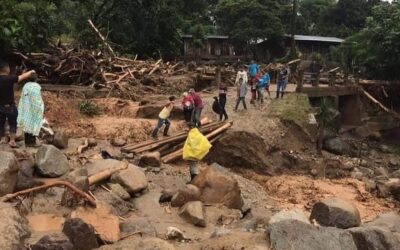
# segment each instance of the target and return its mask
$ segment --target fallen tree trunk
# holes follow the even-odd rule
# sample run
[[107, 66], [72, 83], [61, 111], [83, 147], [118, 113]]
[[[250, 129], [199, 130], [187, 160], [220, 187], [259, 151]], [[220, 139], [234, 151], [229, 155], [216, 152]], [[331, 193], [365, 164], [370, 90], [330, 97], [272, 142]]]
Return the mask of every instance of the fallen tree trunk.
[[116, 55], [114, 51], [111, 47], [107, 42], [105, 38], [96, 27], [90, 19], [88, 19], [88, 22], [89, 24], [94, 30], [108, 49], [112, 54], [115, 58]]
[[95, 207], [96, 207], [96, 201], [89, 195], [76, 187], [72, 184], [70, 182], [57, 180], [53, 182], [43, 185], [20, 191], [12, 194], [5, 195], [4, 197], [4, 201], [9, 201], [19, 196], [28, 194], [39, 191], [45, 190], [52, 187], [58, 186], [62, 186], [68, 188], [72, 193], [73, 194], [80, 197], [89, 202], [89, 204]]
[[376, 104], [385, 111], [391, 114], [397, 118], [400, 119], [400, 115], [396, 112], [392, 110], [391, 110], [383, 105], [382, 103], [377, 100], [371, 95], [367, 92], [367, 91], [363, 90], [362, 91], [366, 97], [374, 103]]

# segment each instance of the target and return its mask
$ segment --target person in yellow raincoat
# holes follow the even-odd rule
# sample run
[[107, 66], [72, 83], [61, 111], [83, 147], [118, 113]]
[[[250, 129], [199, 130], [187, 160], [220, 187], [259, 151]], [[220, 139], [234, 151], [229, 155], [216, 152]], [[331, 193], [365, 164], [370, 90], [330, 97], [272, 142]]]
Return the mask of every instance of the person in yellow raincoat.
[[198, 129], [195, 124], [191, 123], [189, 133], [183, 148], [183, 159], [189, 161], [189, 170], [191, 179], [190, 182], [199, 174], [198, 163], [201, 160], [207, 155], [209, 151], [212, 146], [208, 140]]

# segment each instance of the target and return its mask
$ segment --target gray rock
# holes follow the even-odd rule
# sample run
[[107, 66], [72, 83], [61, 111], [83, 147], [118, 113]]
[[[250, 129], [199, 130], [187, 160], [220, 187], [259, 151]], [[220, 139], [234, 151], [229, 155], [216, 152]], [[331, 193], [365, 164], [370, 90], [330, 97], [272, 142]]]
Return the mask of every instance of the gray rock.
[[111, 144], [116, 147], [121, 147], [127, 144], [127, 141], [121, 138], [114, 138], [111, 140]]
[[206, 222], [205, 220], [203, 203], [199, 201], [192, 201], [187, 203], [182, 207], [181, 207], [178, 214], [188, 222], [193, 224], [193, 225], [201, 227], [205, 227], [206, 226]]
[[349, 231], [352, 235], [355, 243], [358, 249], [363, 250], [400, 250], [400, 236], [397, 236], [393, 233], [387, 230], [380, 227], [372, 226], [363, 227], [353, 228], [349, 229]]
[[382, 144], [379, 146], [380, 151], [384, 153], [391, 153], [392, 151], [390, 147], [386, 145]]
[[31, 246], [31, 250], [74, 250], [74, 246], [73, 245], [67, 237], [63, 234], [52, 234], [44, 236], [38, 241], [38, 242]]
[[175, 227], [168, 227], [167, 229], [166, 238], [169, 240], [174, 240], [181, 241], [185, 239], [187, 239], [186, 238], [181, 230]]
[[238, 183], [227, 170], [222, 167], [214, 164], [201, 171], [192, 182], [192, 184], [198, 187], [201, 193], [201, 199], [204, 203], [209, 204], [222, 204], [229, 208], [240, 209], [244, 206], [244, 202], [241, 196], [241, 191]]
[[391, 196], [389, 195], [394, 195], [395, 198], [400, 198], [396, 196], [400, 195], [400, 179], [398, 178], [391, 178], [389, 179], [380, 179], [376, 181], [377, 185], [378, 192], [378, 196], [384, 198]]
[[377, 216], [374, 220], [363, 225], [364, 226], [374, 226], [381, 227], [392, 232], [399, 233], [400, 233], [400, 214], [397, 212], [390, 212], [388, 213], [382, 214]]
[[364, 181], [366, 189], [368, 192], [372, 192], [372, 191], [376, 190], [377, 186], [376, 182], [373, 180], [368, 179], [364, 180]]
[[11, 203], [6, 203], [0, 202], [0, 249], [8, 250], [8, 249], [12, 250], [17, 249], [23, 249], [24, 240], [28, 238], [30, 234], [27, 221], [24, 217], [23, 218], [17, 210]]
[[97, 140], [94, 138], [90, 138], [89, 137], [88, 142], [89, 147], [93, 147], [97, 146]]
[[361, 223], [360, 213], [355, 205], [349, 202], [342, 199], [336, 197], [332, 197], [316, 203], [313, 207], [310, 218], [310, 220], [316, 220], [320, 225], [324, 226], [335, 227], [345, 229], [359, 226]]
[[159, 152], [157, 151], [155, 152], [149, 152], [144, 154], [140, 156], [138, 165], [142, 167], [160, 167], [161, 165], [161, 157]]
[[375, 175], [378, 176], [383, 176], [387, 177], [388, 175], [388, 171], [387, 169], [383, 167], [378, 167], [380, 168], [375, 169]]
[[102, 189], [96, 189], [94, 193], [98, 201], [108, 205], [111, 209], [112, 214], [114, 214], [120, 216], [125, 216], [134, 209], [134, 205], [131, 203], [127, 201], [123, 200], [118, 196]]
[[352, 155], [351, 153], [352, 151], [350, 145], [344, 141], [337, 137], [335, 138], [329, 139], [324, 141], [323, 148], [329, 152], [334, 154], [341, 155]]
[[134, 194], [139, 192], [147, 188], [148, 184], [148, 181], [143, 171], [138, 167], [130, 164], [126, 170], [123, 170], [118, 173], [114, 174], [111, 178], [112, 181], [119, 184], [125, 188], [130, 194]]
[[175, 247], [171, 244], [164, 240], [157, 238], [143, 238], [145, 239], [132, 237], [121, 241], [119, 241], [115, 244], [102, 246], [99, 250], [131, 250], [135, 249], [146, 250], [175, 250]]
[[390, 174], [391, 179], [392, 178], [399, 178], [400, 180], [400, 170], [398, 170], [393, 172]]
[[42, 145], [38, 150], [35, 157], [36, 170], [41, 176], [54, 178], [55, 177], [59, 177], [65, 174], [69, 171], [69, 163], [67, 157], [58, 149], [52, 145]]
[[284, 220], [279, 222], [271, 224], [267, 232], [271, 245], [271, 249], [278, 250], [286, 250], [290, 249], [303, 250], [358, 250], [349, 231], [340, 229], [324, 227], [318, 227], [296, 220]]
[[224, 228], [216, 228], [212, 234], [211, 234], [210, 238], [216, 238], [224, 236], [229, 235], [232, 233], [231, 230]]
[[177, 190], [175, 189], [163, 189], [161, 193], [162, 193], [159, 199], [159, 203], [171, 202], [169, 201], [171, 201], [173, 196], [177, 193]]
[[0, 196], [2, 196], [13, 192], [16, 185], [17, 181], [18, 172], [19, 168], [17, 160], [14, 154], [7, 152], [2, 152], [1, 150], [0, 155]]
[[75, 218], [73, 219], [69, 219], [65, 221], [63, 228], [63, 232], [70, 240], [74, 244], [75, 249], [84, 250], [89, 250], [94, 249], [99, 247], [96, 236], [94, 228], [90, 225], [85, 223], [82, 219]]
[[92, 162], [85, 165], [84, 168], [86, 168], [88, 172], [88, 176], [92, 176], [93, 175], [101, 172], [105, 170], [112, 169], [122, 166], [124, 163], [120, 161], [112, 159], [101, 159]]
[[300, 221], [304, 223], [310, 224], [310, 222], [308, 218], [303, 211], [302, 211], [298, 209], [294, 209], [292, 210], [284, 210], [277, 213], [270, 218], [269, 223], [270, 225], [276, 223], [287, 220], [293, 220]]
[[393, 158], [389, 160], [389, 165], [392, 167], [396, 167], [400, 165], [399, 161], [396, 159]]
[[121, 199], [125, 200], [129, 200], [131, 197], [129, 193], [119, 184], [112, 183], [108, 183], [107, 185], [108, 187], [112, 192], [113, 193], [120, 197]]
[[183, 188], [179, 189], [177, 193], [172, 197], [171, 202], [171, 206], [174, 207], [180, 207], [190, 201], [198, 201], [200, 200], [200, 196], [201, 194], [199, 190], [196, 186], [189, 184]]
[[60, 149], [64, 149], [68, 148], [68, 144], [69, 138], [65, 132], [63, 131], [59, 131], [55, 133], [54, 137], [53, 142], [52, 144], [56, 147]]
[[136, 232], [140, 232], [144, 235], [154, 237], [158, 236], [156, 230], [149, 220], [146, 218], [129, 218], [120, 223], [121, 234], [121, 238], [122, 237], [129, 235]]
[[34, 169], [34, 159], [32, 158], [30, 159], [26, 159], [19, 162], [20, 167], [18, 173], [17, 181], [15, 189], [15, 191], [18, 191], [30, 188], [34, 186], [35, 182], [33, 177]]

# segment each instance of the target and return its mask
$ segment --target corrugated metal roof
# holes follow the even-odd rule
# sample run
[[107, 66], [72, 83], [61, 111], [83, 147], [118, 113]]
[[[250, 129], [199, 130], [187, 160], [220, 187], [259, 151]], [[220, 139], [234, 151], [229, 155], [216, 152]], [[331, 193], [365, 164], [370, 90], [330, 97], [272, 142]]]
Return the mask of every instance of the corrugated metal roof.
[[[207, 39], [228, 39], [229, 37], [230, 36], [218, 35], [209, 35], [204, 37]], [[180, 36], [183, 38], [191, 38], [194, 36], [185, 34]]]
[[[317, 36], [299, 35], [295, 35], [295, 40], [298, 41], [312, 41], [325, 42], [340, 43], [344, 42], [344, 39], [339, 38], [335, 37], [329, 37]], [[291, 35], [284, 35], [287, 37], [291, 37]]]

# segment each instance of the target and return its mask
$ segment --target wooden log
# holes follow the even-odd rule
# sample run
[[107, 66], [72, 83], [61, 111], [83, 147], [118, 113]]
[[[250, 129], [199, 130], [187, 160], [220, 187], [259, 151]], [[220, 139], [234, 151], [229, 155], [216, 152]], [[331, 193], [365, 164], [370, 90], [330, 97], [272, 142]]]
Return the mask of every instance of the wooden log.
[[124, 161], [122, 166], [111, 169], [105, 170], [96, 174], [92, 175], [93, 176], [88, 177], [89, 183], [90, 186], [95, 184], [99, 182], [109, 178], [115, 173], [128, 168], [128, 163]]
[[301, 59], [296, 59], [294, 60], [293, 60], [287, 63], [289, 65], [296, 63], [301, 61]]
[[[163, 142], [161, 143], [155, 143], [151, 145], [147, 146], [134, 150], [130, 151], [133, 152], [135, 154], [139, 154], [144, 152], [153, 150], [167, 144], [167, 143]], [[181, 141], [184, 141], [187, 137], [187, 133], [184, 134], [171, 141], [168, 141], [168, 143], [178, 143]], [[210, 127], [206, 128], [202, 128], [199, 130], [203, 133], [206, 133], [214, 130], [216, 128], [214, 127]]]
[[104, 44], [115, 58], [116, 55], [114, 51], [111, 46], [107, 42], [105, 38], [101, 33], [96, 27], [91, 20], [92, 19], [88, 19], [88, 22], [89, 24], [97, 34], [100, 38]]
[[150, 71], [148, 75], [150, 76], [151, 75], [157, 70], [160, 68], [160, 65], [155, 65], [153, 69]]
[[123, 79], [129, 75], [129, 72], [126, 73], [119, 77], [119, 78], [116, 82], [116, 84], [119, 84]]
[[[146, 146], [157, 143], [161, 143], [166, 141], [170, 142], [170, 140], [178, 137], [183, 135], [187, 135], [187, 132], [182, 132], [173, 136], [166, 138], [161, 139], [156, 141], [152, 140], [148, 140], [144, 142], [136, 144], [133, 144], [127, 145], [121, 148], [122, 151], [124, 152], [128, 152], [132, 150]], [[224, 122], [215, 122], [217, 123], [212, 123], [204, 125], [202, 128], [203, 129], [216, 126], [221, 126], [219, 125], [224, 124]]]
[[52, 187], [58, 186], [62, 186], [67, 188], [75, 195], [80, 197], [89, 202], [89, 204], [95, 207], [96, 207], [96, 201], [86, 193], [76, 187], [72, 184], [70, 182], [57, 180], [57, 181], [50, 182], [50, 183], [35, 187], [24, 190], [11, 194], [6, 195], [3, 197], [4, 201], [8, 201], [22, 195], [24, 195], [39, 191], [45, 190]]
[[364, 90], [362, 90], [362, 91], [366, 97], [372, 101], [372, 102], [376, 104], [382, 109], [387, 112], [391, 114], [398, 119], [400, 119], [400, 114], [399, 114], [396, 112], [390, 109], [385, 106], [366, 91]]

